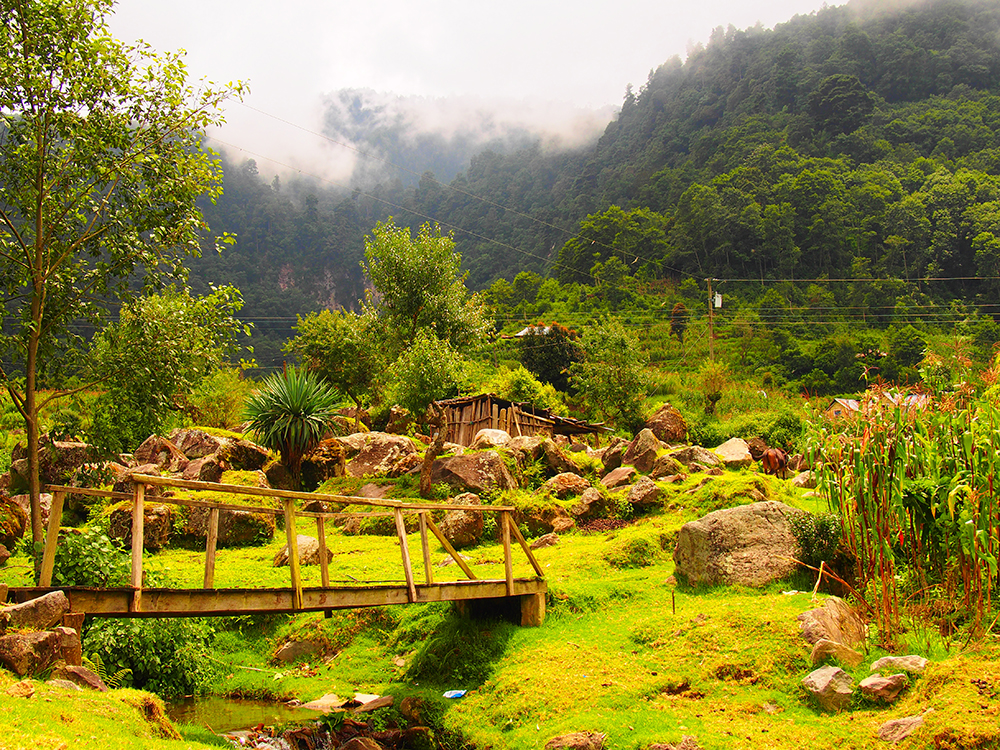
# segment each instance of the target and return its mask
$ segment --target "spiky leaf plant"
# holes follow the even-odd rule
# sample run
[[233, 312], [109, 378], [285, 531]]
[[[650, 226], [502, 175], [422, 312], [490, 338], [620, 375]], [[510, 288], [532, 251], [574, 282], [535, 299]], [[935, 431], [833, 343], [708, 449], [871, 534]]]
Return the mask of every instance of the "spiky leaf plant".
[[260, 391], [249, 398], [246, 409], [246, 416], [260, 444], [280, 453], [283, 463], [289, 471], [297, 489], [299, 485], [302, 459], [320, 442], [335, 414], [336, 392], [305, 369], [290, 368], [284, 372], [265, 378]]

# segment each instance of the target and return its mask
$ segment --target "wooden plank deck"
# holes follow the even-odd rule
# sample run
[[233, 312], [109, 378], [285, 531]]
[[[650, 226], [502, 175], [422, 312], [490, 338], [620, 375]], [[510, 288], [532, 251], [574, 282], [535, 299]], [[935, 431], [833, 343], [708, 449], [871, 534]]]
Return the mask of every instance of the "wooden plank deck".
[[[62, 590], [69, 599], [71, 611], [95, 616], [124, 617], [222, 616], [256, 613], [287, 613], [408, 604], [412, 602], [409, 585], [360, 585], [301, 588], [302, 607], [295, 607], [296, 589], [290, 588], [226, 589], [176, 589], [142, 588], [141, 611], [134, 610], [135, 590], [131, 588], [100, 589], [77, 587], [20, 587], [9, 590], [9, 597], [20, 603], [56, 590]], [[522, 609], [541, 606], [544, 618], [544, 597], [548, 587], [544, 580], [519, 578], [512, 580], [474, 580], [415, 585], [416, 593], [415, 603], [498, 599], [511, 596], [522, 598]]]

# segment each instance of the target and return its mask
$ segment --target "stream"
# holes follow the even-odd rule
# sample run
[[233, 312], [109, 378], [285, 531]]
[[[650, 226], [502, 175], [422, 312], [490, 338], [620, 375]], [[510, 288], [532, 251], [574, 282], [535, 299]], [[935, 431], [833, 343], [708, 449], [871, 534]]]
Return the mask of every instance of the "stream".
[[260, 701], [214, 697], [199, 697], [182, 699], [168, 702], [166, 706], [168, 716], [172, 722], [203, 726], [218, 734], [240, 730], [246, 730], [261, 724], [274, 725], [292, 721], [304, 723], [308, 720], [318, 718], [323, 713], [303, 708], [287, 706], [279, 702]]

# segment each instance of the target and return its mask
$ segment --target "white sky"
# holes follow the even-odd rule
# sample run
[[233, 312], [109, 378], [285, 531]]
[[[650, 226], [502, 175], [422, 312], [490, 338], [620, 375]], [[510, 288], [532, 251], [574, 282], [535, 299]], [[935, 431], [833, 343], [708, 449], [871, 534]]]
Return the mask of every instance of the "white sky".
[[[683, 58], [691, 44], [707, 42], [713, 27], [732, 25], [742, 30], [759, 22], [767, 28], [822, 7], [823, 0], [768, 0], [760, 4], [738, 0], [579, 0], [572, 2], [545, 0], [352, 0], [287, 0], [283, 3], [248, 0], [120, 0], [110, 21], [112, 32], [125, 42], [141, 38], [159, 51], [186, 49], [190, 76], [219, 82], [240, 79], [250, 83], [246, 104], [317, 130], [323, 94], [344, 88], [366, 88], [395, 95], [414, 95], [432, 98], [475, 95], [501, 111], [530, 102], [536, 108], [543, 102], [569, 119], [575, 110], [618, 108], [628, 82], [637, 89], [646, 82], [649, 71], [676, 54]], [[230, 105], [221, 140], [278, 159], [295, 159], [291, 150], [310, 137], [238, 105]]]

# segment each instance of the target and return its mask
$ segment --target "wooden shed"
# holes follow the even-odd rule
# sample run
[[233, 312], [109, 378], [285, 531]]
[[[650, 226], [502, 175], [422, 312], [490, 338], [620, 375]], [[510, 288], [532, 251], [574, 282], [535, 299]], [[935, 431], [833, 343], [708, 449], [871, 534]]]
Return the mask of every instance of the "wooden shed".
[[482, 429], [499, 429], [508, 432], [512, 437], [523, 436], [540, 436], [594, 434], [612, 431], [607, 427], [601, 424], [555, 415], [548, 409], [523, 402], [513, 402], [499, 397], [494, 394], [481, 394], [474, 396], [454, 398], [435, 402], [444, 409], [447, 426], [447, 441], [466, 446], [471, 445], [478, 431]]

